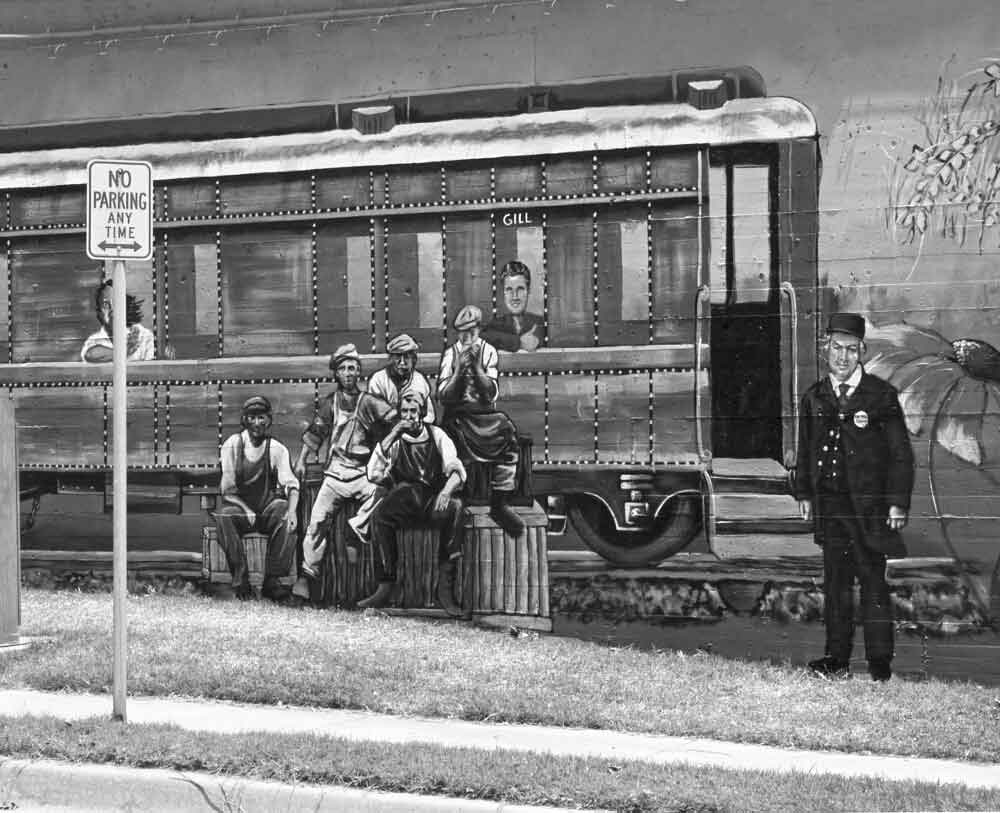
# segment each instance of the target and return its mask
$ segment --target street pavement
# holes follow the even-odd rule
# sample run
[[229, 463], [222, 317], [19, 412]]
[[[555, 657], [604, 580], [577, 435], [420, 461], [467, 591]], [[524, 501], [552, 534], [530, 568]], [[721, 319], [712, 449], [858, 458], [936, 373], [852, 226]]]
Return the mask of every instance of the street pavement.
[[[229, 734], [252, 731], [314, 734], [345, 739], [402, 743], [425, 742], [450, 747], [533, 752], [659, 764], [677, 764], [809, 774], [832, 774], [939, 783], [958, 783], [971, 787], [1000, 789], [1000, 765], [934, 759], [801, 750], [691, 738], [584, 729], [488, 723], [396, 716], [361, 711], [267, 706], [159, 697], [128, 697], [125, 707], [130, 724], [166, 723], [190, 730]], [[25, 802], [16, 809], [22, 811], [29, 802], [63, 805], [94, 798], [101, 804], [77, 809], [194, 811], [213, 809], [238, 809], [218, 806], [219, 799], [241, 797], [243, 810], [466, 811], [473, 813], [526, 811], [532, 809], [499, 803], [289, 785], [185, 773], [39, 762], [22, 763], [10, 760], [0, 764], [0, 796], [22, 793]], [[0, 715], [32, 714], [70, 721], [112, 715], [111, 696], [8, 690], [0, 692]], [[164, 801], [150, 808], [151, 798]]]

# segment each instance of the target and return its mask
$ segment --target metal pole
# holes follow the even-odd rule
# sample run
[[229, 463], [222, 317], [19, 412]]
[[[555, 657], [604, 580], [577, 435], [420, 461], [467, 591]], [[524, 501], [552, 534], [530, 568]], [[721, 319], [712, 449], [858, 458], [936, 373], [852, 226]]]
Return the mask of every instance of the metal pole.
[[126, 411], [127, 403], [126, 380], [127, 331], [126, 322], [126, 280], [124, 260], [113, 260], [113, 430], [112, 434], [113, 450], [112, 464], [113, 474], [113, 718], [126, 722], [127, 643], [126, 639], [127, 523], [127, 462]]

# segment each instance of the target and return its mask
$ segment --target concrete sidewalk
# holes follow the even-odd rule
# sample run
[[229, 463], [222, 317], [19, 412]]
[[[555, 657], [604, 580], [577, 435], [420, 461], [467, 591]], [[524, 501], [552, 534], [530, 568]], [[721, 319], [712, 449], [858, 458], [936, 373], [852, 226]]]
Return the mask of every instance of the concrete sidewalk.
[[[335, 738], [401, 743], [426, 742], [444, 746], [534, 752], [664, 764], [680, 764], [799, 773], [878, 777], [883, 779], [962, 784], [974, 788], [1000, 788], [1000, 765], [933, 759], [798, 750], [689, 738], [558, 727], [478, 723], [456, 720], [409, 718], [358, 711], [250, 705], [212, 701], [149, 697], [129, 697], [126, 711], [130, 724], [169, 723], [191, 730], [231, 733], [262, 731], [289, 734], [306, 732]], [[0, 715], [34, 714], [71, 721], [91, 717], [112, 716], [111, 696], [37, 692], [30, 690], [0, 690]], [[493, 805], [484, 809], [512, 811], [516, 808]], [[438, 797], [435, 809], [446, 809]], [[384, 807], [380, 809], [421, 809]]]
[[220, 776], [204, 773], [73, 764], [47, 760], [0, 760], [0, 805], [14, 803], [17, 811], [93, 813], [113, 811], [144, 811], [149, 813], [199, 813], [210, 811], [242, 811], [252, 813], [422, 813], [571, 813], [562, 809], [402, 793], [387, 793], [331, 786], [296, 785]]

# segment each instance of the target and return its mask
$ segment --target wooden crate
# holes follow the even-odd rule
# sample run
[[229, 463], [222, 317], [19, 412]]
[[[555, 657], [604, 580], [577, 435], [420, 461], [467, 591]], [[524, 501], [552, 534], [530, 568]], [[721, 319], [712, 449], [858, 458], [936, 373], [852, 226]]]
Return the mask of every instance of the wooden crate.
[[[218, 541], [217, 529], [215, 525], [205, 525], [202, 534], [202, 577], [212, 583], [230, 583], [232, 578], [228, 566], [225, 553]], [[246, 549], [250, 586], [259, 591], [263, 583], [267, 544], [267, 537], [260, 533], [252, 532], [242, 537]], [[289, 573], [278, 578], [279, 583], [286, 586], [293, 585], [296, 577], [296, 569], [294, 559]]]
[[512, 626], [551, 632], [546, 530], [547, 517], [538, 504], [534, 503], [529, 507], [514, 507], [526, 525], [526, 532], [516, 539], [503, 531], [489, 516], [489, 508], [482, 506], [470, 506], [465, 513], [463, 608], [475, 621], [491, 626]]

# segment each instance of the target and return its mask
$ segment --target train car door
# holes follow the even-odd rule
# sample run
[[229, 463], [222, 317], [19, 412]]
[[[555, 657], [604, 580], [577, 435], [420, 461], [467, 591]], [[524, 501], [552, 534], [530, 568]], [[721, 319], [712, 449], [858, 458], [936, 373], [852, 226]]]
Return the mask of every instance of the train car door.
[[815, 549], [788, 488], [787, 451], [794, 446], [795, 423], [786, 419], [794, 412], [793, 397], [786, 383], [788, 331], [784, 317], [780, 254], [778, 146], [712, 150], [708, 170], [711, 325], [709, 334], [711, 361], [711, 456], [706, 469], [706, 527], [711, 549], [722, 558], [768, 558], [790, 555], [812, 555]]

